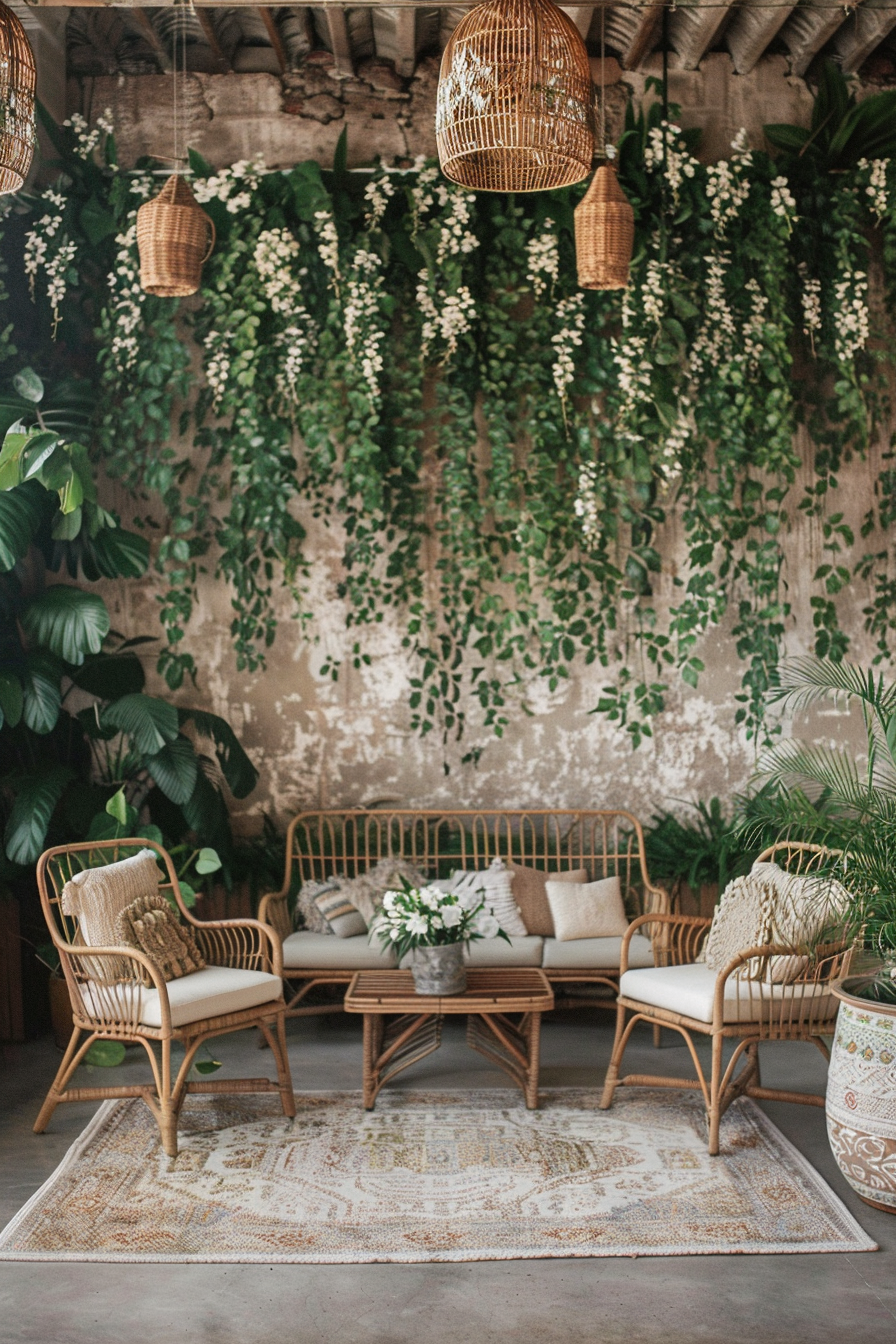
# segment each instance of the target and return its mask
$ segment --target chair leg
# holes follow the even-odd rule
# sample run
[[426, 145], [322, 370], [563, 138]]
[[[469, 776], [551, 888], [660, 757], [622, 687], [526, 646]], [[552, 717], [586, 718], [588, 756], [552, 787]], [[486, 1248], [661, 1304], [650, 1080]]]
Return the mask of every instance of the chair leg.
[[661, 1048], [662, 1030], [660, 1023], [653, 1023], [653, 1042], [654, 1048], [658, 1049]]
[[723, 1037], [715, 1034], [712, 1038], [712, 1064], [710, 1084], [710, 1102], [708, 1118], [709, 1139], [708, 1150], [710, 1155], [718, 1155], [720, 1148], [719, 1138], [721, 1114], [721, 1085], [723, 1073]]
[[263, 1022], [259, 1024], [261, 1032], [272, 1052], [276, 1063], [281, 1103], [284, 1115], [292, 1119], [296, 1114], [296, 1105], [289, 1065], [285, 1031], [285, 1013], [281, 1012], [277, 1015], [275, 1031], [271, 1031], [270, 1024]]
[[[173, 1094], [172, 1075], [171, 1041], [163, 1038], [162, 1043], [161, 1085], [159, 1089], [159, 1104], [157, 1120], [163, 1150], [168, 1157], [176, 1158], [178, 1154], [178, 1139], [177, 1130], [180, 1107]], [[184, 1095], [181, 1091], [181, 1102]]]
[[52, 1085], [47, 1094], [33, 1127], [33, 1133], [39, 1134], [45, 1131], [57, 1106], [63, 1098], [65, 1087], [72, 1072], [72, 1063], [78, 1051], [78, 1043], [82, 1033], [80, 1028], [75, 1027]]
[[621, 1005], [617, 1006], [617, 1023], [612, 1054], [608, 1068], [601, 1100], [599, 1104], [600, 1109], [609, 1109], [612, 1103], [619, 1075], [620, 1066], [625, 1047], [625, 1027], [626, 1009]]

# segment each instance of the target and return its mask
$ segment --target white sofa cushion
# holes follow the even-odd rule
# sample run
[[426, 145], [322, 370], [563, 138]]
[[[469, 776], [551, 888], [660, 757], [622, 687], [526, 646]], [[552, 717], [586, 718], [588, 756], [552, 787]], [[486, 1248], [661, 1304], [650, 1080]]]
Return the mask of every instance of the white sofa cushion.
[[[193, 1022], [243, 1010], [277, 1000], [283, 995], [281, 978], [265, 972], [236, 968], [208, 966], [202, 970], [185, 975], [167, 984], [172, 1027], [178, 1027]], [[146, 988], [134, 980], [111, 985], [82, 985], [81, 992], [87, 1011], [101, 1018], [120, 1016], [156, 1028], [161, 1027], [161, 1011], [158, 990]]]
[[[712, 1021], [717, 973], [700, 962], [688, 965], [629, 970], [620, 979], [620, 997], [668, 1010], [696, 1020], [708, 1023]], [[772, 999], [776, 1002], [802, 995], [810, 996], [817, 1001], [813, 1010], [816, 1017], [819, 1013], [832, 1017], [836, 1015], [837, 1001], [826, 985], [812, 986], [795, 986], [736, 980], [731, 976], [726, 983], [726, 995], [724, 1003], [724, 1021], [728, 1023], [748, 1022], [759, 1019], [767, 1010], [762, 1005]]]
[[541, 967], [544, 941], [542, 937], [534, 935], [512, 936], [510, 944], [499, 938], [485, 939], [472, 942], [466, 950], [464, 959], [468, 965], [476, 967]]
[[[542, 964], [544, 969], [576, 969], [589, 970], [618, 969], [620, 965], [622, 937], [604, 937], [579, 939], [565, 942], [554, 938], [545, 938], [544, 943], [544, 954]], [[651, 941], [642, 935], [633, 934], [629, 945], [629, 965], [635, 967], [652, 967], [654, 959]]]
[[351, 970], [395, 968], [398, 963], [391, 948], [384, 949], [376, 936], [371, 943], [367, 934], [343, 938], [318, 933], [298, 932], [288, 936], [283, 942], [283, 964], [286, 969]]

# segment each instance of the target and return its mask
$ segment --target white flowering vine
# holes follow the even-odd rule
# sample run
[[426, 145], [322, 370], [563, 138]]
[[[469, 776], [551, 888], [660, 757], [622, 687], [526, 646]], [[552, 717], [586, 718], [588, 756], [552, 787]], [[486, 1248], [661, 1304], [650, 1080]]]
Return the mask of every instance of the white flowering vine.
[[867, 301], [868, 283], [866, 273], [857, 270], [845, 269], [833, 288], [836, 308], [834, 347], [837, 358], [842, 364], [849, 364], [866, 345], [870, 334], [870, 316]]
[[558, 241], [552, 219], [546, 219], [543, 231], [528, 241], [526, 246], [527, 258], [526, 276], [536, 300], [540, 299], [546, 294], [552, 293], [559, 277], [560, 258]]
[[551, 338], [555, 356], [552, 368], [553, 381], [562, 405], [565, 419], [568, 390], [575, 375], [574, 350], [582, 345], [585, 323], [584, 296], [579, 291], [557, 305], [557, 317], [559, 329]]

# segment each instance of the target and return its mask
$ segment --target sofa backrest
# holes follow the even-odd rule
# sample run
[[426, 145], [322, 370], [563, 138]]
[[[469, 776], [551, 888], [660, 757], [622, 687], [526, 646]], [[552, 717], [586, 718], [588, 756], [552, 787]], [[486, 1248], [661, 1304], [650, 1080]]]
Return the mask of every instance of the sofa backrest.
[[618, 874], [629, 915], [662, 912], [669, 906], [666, 891], [650, 881], [646, 866], [642, 827], [636, 817], [621, 810], [470, 810], [358, 809], [302, 812], [293, 819], [288, 828], [284, 892], [301, 883], [337, 875], [353, 878], [387, 857], [402, 857], [412, 862], [431, 878], [448, 876], [454, 869], [483, 870], [497, 857], [542, 870], [586, 868], [590, 881]]

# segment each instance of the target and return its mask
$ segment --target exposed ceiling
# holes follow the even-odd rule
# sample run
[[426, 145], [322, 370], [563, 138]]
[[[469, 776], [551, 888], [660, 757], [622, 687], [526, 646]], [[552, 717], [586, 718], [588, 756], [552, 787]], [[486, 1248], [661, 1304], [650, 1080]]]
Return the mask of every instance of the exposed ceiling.
[[[309, 7], [263, 7], [242, 3], [225, 7], [170, 5], [161, 7], [109, 6], [101, 0], [81, 0], [69, 13], [67, 24], [68, 69], [72, 75], [144, 74], [170, 70], [176, 38], [179, 65], [182, 33], [187, 69], [198, 72], [268, 72], [281, 75], [317, 58], [332, 65], [337, 76], [352, 76], [359, 62], [373, 58], [390, 63], [400, 79], [410, 78], [422, 57], [438, 53], [470, 4], [435, 8], [421, 0], [350, 8], [330, 3]], [[668, 6], [665, 24], [671, 66], [694, 70], [707, 51], [728, 50], [736, 73], [747, 74], [765, 53], [784, 53], [793, 74], [805, 75], [816, 56], [831, 55], [847, 73], [860, 70], [888, 83], [896, 81], [896, 48], [889, 45], [891, 32], [896, 44], [896, 0], [859, 0], [858, 4], [818, 0], [793, 5], [776, 0], [693, 0]], [[664, 5], [648, 2], [607, 5], [603, 15], [606, 49], [627, 69], [634, 69], [662, 46]], [[596, 57], [600, 50], [601, 6], [564, 6]], [[56, 0], [37, 0], [37, 8], [54, 8]]]

